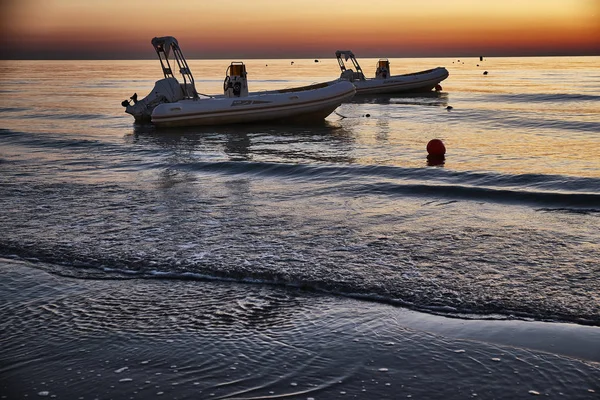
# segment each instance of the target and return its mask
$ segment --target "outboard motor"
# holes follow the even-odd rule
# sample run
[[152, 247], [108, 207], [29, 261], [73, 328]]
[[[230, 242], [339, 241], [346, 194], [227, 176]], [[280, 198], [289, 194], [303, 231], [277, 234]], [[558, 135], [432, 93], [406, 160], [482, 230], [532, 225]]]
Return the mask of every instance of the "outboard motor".
[[375, 77], [379, 79], [386, 79], [390, 77], [390, 64], [388, 59], [380, 59], [378, 62]]
[[137, 93], [130, 97], [130, 100], [124, 100], [121, 105], [126, 108], [126, 112], [134, 116], [136, 122], [150, 122], [152, 112], [156, 106], [162, 103], [169, 103], [178, 101], [185, 98], [184, 90], [177, 80], [176, 78], [165, 78], [156, 82], [154, 87], [150, 93], [144, 98], [142, 100], [138, 100]]
[[248, 91], [247, 74], [245, 66], [242, 62], [232, 62], [228, 68], [226, 72], [226, 76], [224, 82], [224, 93], [226, 97], [243, 97], [248, 96]]

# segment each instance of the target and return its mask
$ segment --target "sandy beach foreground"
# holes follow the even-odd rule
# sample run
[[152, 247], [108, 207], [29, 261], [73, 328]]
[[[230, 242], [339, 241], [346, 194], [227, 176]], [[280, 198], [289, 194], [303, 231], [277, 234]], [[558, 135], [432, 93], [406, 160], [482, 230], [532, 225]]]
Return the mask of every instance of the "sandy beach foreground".
[[554, 398], [595, 399], [600, 391], [600, 328], [565, 324], [518, 321], [466, 320], [429, 315], [387, 305], [253, 284], [159, 279], [127, 279], [79, 280], [50, 274], [27, 263], [11, 260], [0, 261], [1, 330], [0, 349], [0, 390], [3, 399], [46, 397], [68, 399], [125, 399], [276, 398], [321, 399], [344, 398], [383, 399], [404, 398], [437, 399], [491, 398], [498, 399], [530, 398], [537, 395]]

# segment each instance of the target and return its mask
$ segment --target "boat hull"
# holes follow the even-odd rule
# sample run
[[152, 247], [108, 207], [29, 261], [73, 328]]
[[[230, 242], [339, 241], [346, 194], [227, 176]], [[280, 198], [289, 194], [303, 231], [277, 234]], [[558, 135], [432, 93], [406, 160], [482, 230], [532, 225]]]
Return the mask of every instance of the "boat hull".
[[369, 79], [351, 82], [356, 86], [356, 95], [365, 95], [386, 94], [430, 91], [450, 75], [444, 67], [439, 67], [434, 69], [403, 75], [397, 75], [384, 79]]
[[323, 119], [333, 112], [339, 105], [351, 99], [357, 90], [350, 82], [338, 82], [288, 90], [262, 92], [243, 97], [232, 97], [218, 96], [207, 99], [187, 99], [172, 103], [161, 104], [152, 111], [152, 123], [158, 127], [203, 126], [259, 122], [283, 120], [308, 122]]

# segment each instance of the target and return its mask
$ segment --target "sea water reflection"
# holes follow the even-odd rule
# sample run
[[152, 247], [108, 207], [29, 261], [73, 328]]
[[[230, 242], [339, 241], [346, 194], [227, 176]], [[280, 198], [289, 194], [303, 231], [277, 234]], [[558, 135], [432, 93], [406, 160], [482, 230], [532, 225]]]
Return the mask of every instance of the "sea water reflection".
[[252, 161], [320, 163], [355, 163], [353, 155], [355, 134], [336, 121], [324, 121], [316, 124], [300, 125], [262, 124], [236, 125], [213, 127], [192, 127], [157, 129], [152, 125], [135, 125], [131, 143], [138, 145], [155, 145], [180, 152], [202, 152], [202, 157], [210, 153], [214, 157], [227, 159], [231, 161]]
[[449, 95], [447, 92], [438, 92], [432, 91], [430, 92], [412, 93], [385, 95], [358, 95], [351, 99], [348, 103], [361, 104], [381, 104], [385, 105], [392, 104], [400, 104], [420, 106], [448, 107]]

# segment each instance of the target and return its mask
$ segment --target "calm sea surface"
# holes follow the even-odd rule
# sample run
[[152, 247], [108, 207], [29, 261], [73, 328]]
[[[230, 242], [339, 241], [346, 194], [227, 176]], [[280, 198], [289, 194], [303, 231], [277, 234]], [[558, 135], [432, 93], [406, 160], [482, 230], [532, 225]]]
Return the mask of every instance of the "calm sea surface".
[[[92, 394], [93, 381], [115, 374], [114, 383], [102, 385], [101, 398], [123, 398], [167, 395], [171, 398], [357, 397], [362, 398], [466, 398], [479, 391], [496, 398], [569, 393], [574, 398], [598, 395], [599, 351], [593, 349], [588, 364], [550, 353], [530, 353], [528, 345], [511, 350], [466, 342], [460, 344], [403, 326], [400, 318], [407, 310], [477, 321], [535, 324], [550, 320], [556, 327], [575, 326], [597, 336], [600, 319], [600, 57], [537, 58], [390, 59], [393, 74], [444, 66], [451, 72], [440, 93], [358, 98], [339, 107], [323, 124], [304, 126], [270, 124], [157, 130], [148, 125], [136, 126], [119, 103], [136, 92], [143, 98], [162, 76], [158, 61], [0, 61], [0, 259], [1, 365], [0, 391], [13, 395]], [[285, 88], [334, 79], [340, 74], [334, 57], [324, 60], [245, 60], [251, 91]], [[221, 93], [225, 71], [231, 60], [189, 60], [199, 93]], [[444, 163], [428, 165], [426, 144], [435, 137], [443, 140], [448, 150]], [[513, 381], [521, 362], [531, 371], [520, 382], [546, 382], [517, 389]], [[373, 77], [376, 59], [360, 59], [364, 72]], [[441, 380], [465, 383], [451, 394]], [[136, 336], [136, 350], [121, 345]], [[262, 378], [245, 378], [259, 369]], [[103, 350], [123, 359], [103, 357]], [[495, 384], [485, 379], [494, 370]], [[47, 330], [44, 343], [35, 340]], [[135, 376], [133, 365], [145, 368]], [[84, 387], [75, 384], [85, 374]]]

